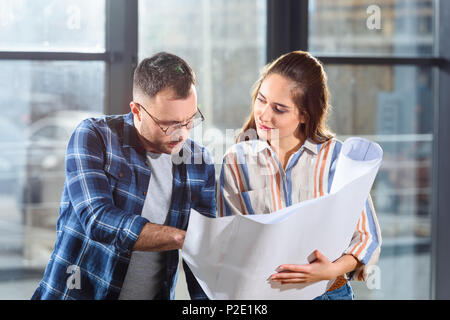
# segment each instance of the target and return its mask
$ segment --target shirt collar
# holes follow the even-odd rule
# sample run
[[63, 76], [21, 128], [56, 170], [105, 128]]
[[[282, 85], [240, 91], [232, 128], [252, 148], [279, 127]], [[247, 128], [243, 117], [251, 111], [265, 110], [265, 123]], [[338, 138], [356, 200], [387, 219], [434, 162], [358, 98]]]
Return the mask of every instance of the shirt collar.
[[[308, 150], [314, 154], [318, 155], [318, 144], [309, 138], [307, 138], [303, 145], [299, 148], [296, 153], [300, 151], [303, 148]], [[252, 143], [253, 149], [257, 148], [258, 151], [260, 148], [265, 149], [271, 149], [270, 145], [266, 141], [257, 139], [258, 140], [253, 140]]]
[[317, 142], [316, 144], [314, 141], [309, 138], [305, 141], [305, 142], [303, 146], [304, 148], [309, 150], [310, 151], [315, 154], [318, 154]]
[[133, 113], [131, 112], [124, 116], [124, 122], [122, 140], [122, 145], [125, 147], [130, 147], [134, 148], [138, 151], [141, 152], [145, 152], [145, 148], [142, 145], [137, 135], [135, 126], [134, 125]]

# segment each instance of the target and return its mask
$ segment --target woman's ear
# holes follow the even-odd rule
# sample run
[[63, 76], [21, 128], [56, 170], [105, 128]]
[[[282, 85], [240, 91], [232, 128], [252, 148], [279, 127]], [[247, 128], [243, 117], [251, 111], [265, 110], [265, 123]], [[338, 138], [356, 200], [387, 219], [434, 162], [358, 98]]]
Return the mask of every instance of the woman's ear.
[[305, 135], [306, 133], [308, 118], [308, 116], [306, 112], [302, 110], [300, 110], [299, 119], [299, 123], [298, 128], [300, 136], [301, 135]]
[[301, 110], [299, 115], [300, 125], [305, 125], [308, 119], [307, 113], [305, 111]]

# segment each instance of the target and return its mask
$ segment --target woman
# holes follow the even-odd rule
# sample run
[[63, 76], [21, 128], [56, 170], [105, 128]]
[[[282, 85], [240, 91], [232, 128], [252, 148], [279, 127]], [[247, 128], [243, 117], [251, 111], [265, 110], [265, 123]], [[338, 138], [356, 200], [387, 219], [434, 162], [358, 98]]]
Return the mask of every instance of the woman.
[[[337, 140], [326, 126], [326, 118], [329, 107], [326, 76], [321, 64], [307, 52], [295, 51], [282, 56], [264, 68], [260, 78], [255, 84], [252, 96], [252, 112], [239, 137], [238, 142], [225, 154], [217, 190], [217, 204], [219, 216], [243, 214], [260, 214], [274, 212], [292, 204], [321, 196], [329, 192], [333, 180], [337, 159], [343, 143]], [[315, 299], [353, 299], [353, 293], [348, 280], [366, 280], [371, 265], [377, 262], [380, 253], [381, 235], [370, 195], [356, 227], [350, 244], [341, 257], [335, 261], [330, 261], [316, 249], [315, 253], [316, 260], [307, 265], [282, 264], [269, 279], [283, 284], [300, 283], [309, 283], [324, 280], [330, 280], [329, 290]]]

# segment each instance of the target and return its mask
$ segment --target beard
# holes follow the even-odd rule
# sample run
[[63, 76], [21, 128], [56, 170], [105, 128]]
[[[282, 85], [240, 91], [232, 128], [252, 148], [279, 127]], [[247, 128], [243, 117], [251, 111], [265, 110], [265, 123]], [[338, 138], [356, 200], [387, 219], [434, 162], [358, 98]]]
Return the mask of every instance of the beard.
[[163, 153], [172, 155], [178, 153], [181, 149], [186, 139], [183, 135], [178, 133], [174, 133], [170, 136], [163, 136], [159, 137], [144, 129], [141, 133], [138, 133], [139, 140], [140, 140], [146, 150], [150, 152], [157, 153]]

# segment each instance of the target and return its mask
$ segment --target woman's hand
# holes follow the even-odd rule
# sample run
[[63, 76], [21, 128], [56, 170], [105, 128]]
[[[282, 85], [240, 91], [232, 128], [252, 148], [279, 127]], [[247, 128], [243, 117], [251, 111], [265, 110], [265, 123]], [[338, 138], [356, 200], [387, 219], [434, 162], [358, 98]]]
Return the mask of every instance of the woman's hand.
[[316, 260], [306, 265], [286, 264], [280, 265], [277, 269], [277, 273], [270, 276], [269, 280], [274, 281], [281, 282], [281, 284], [304, 283], [311, 283], [323, 280], [330, 280], [335, 279], [338, 275], [334, 264], [321, 253], [315, 249], [314, 253]]

